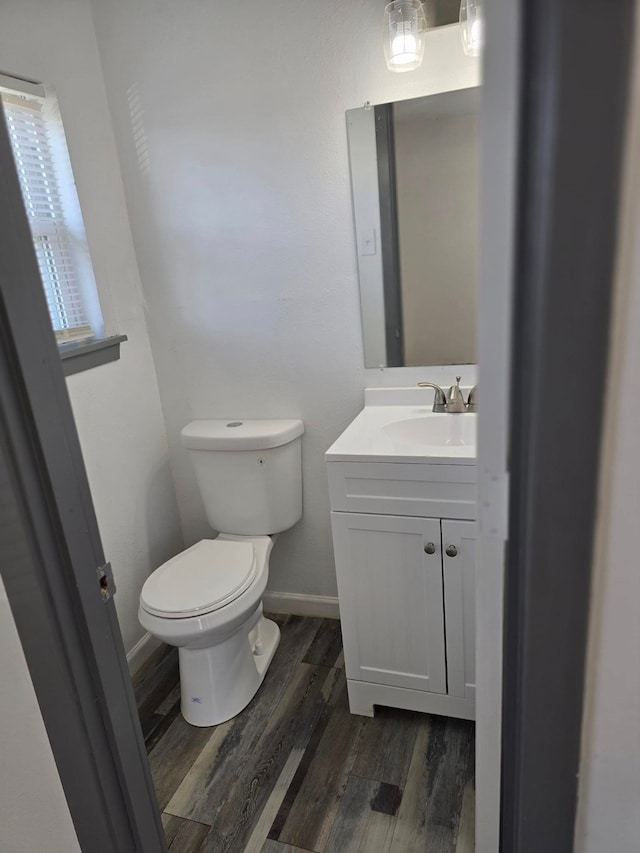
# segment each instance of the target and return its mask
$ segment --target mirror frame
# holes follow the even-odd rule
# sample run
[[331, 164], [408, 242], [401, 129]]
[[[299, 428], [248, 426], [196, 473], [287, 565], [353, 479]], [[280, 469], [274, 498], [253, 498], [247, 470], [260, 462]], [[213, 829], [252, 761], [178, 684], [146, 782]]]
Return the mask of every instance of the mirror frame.
[[[393, 105], [461, 91], [481, 90], [481, 83], [379, 104], [366, 103], [363, 107], [346, 110], [346, 120], [355, 244], [358, 273], [364, 365], [368, 369], [419, 367], [434, 365], [406, 365], [404, 355], [404, 336], [401, 292], [395, 160], [393, 154]], [[476, 362], [441, 360], [437, 365], [465, 366]]]

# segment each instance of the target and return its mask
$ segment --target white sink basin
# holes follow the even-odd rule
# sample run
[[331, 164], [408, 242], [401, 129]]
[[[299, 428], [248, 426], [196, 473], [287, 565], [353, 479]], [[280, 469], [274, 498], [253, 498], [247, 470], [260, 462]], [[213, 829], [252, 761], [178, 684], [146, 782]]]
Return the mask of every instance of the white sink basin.
[[326, 461], [342, 461], [361, 462], [365, 461], [439, 464], [476, 465], [476, 414], [432, 413], [432, 397], [421, 387], [391, 389], [366, 389], [365, 394], [365, 407], [326, 452]]
[[472, 414], [433, 414], [399, 420], [382, 427], [383, 431], [394, 441], [413, 446], [434, 447], [475, 447], [476, 441], [476, 416]]

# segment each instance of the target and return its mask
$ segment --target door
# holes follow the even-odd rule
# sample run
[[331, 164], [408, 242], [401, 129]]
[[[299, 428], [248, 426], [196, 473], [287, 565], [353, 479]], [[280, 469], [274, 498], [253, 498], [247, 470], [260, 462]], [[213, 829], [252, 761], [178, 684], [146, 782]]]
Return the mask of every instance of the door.
[[446, 693], [446, 680], [440, 522], [432, 519], [333, 512], [332, 522], [347, 677], [351, 679], [438, 693]]
[[472, 521], [442, 520], [442, 537], [447, 666], [449, 695], [471, 699], [475, 699], [475, 617], [476, 523]]
[[81, 849], [100, 853], [162, 853], [166, 846], [113, 601], [113, 581], [103, 552], [60, 359], [50, 320], [5, 123], [0, 103], [0, 570]]

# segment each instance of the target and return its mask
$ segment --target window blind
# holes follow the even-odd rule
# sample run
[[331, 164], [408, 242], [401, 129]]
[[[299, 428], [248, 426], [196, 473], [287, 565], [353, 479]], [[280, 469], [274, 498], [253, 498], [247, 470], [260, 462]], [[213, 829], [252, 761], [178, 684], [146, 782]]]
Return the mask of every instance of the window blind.
[[70, 227], [65, 214], [64, 193], [60, 183], [60, 170], [57, 166], [50, 122], [47, 118], [44, 99], [0, 90], [3, 106], [27, 215], [29, 220], [42, 281], [53, 326], [59, 342], [81, 339], [91, 337], [93, 333], [88, 317], [75, 259], [74, 242], [77, 238]]

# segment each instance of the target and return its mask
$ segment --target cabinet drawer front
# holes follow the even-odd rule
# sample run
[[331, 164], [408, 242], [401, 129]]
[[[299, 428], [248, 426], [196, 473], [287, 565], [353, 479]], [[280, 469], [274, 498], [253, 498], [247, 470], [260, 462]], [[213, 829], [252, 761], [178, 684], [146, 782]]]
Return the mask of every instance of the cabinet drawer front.
[[334, 462], [328, 462], [328, 471], [331, 507], [333, 511], [413, 516], [424, 518], [441, 517], [467, 519], [476, 519], [476, 465]]
[[[332, 520], [346, 668], [349, 678], [392, 686], [442, 693], [446, 692], [444, 637], [444, 605], [443, 600], [440, 526], [438, 520], [338, 513], [332, 513]], [[431, 544], [435, 546], [432, 555], [424, 549]]]

